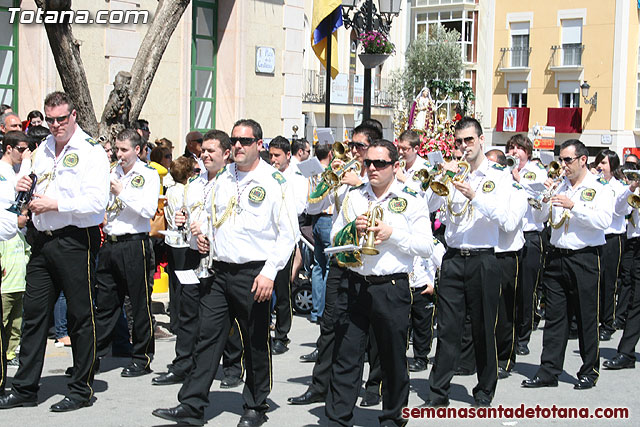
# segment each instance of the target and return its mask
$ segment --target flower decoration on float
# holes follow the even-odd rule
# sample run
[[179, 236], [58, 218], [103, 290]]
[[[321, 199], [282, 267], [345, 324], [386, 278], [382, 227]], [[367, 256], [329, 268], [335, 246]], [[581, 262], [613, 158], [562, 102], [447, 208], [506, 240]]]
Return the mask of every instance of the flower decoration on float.
[[418, 154], [422, 157], [426, 157], [429, 152], [440, 151], [445, 158], [451, 158], [454, 150], [454, 132], [456, 123], [462, 118], [460, 114], [458, 114], [452, 119], [443, 121], [437, 124], [436, 126], [425, 129], [425, 131], [417, 131], [420, 136], [420, 144], [418, 150]]

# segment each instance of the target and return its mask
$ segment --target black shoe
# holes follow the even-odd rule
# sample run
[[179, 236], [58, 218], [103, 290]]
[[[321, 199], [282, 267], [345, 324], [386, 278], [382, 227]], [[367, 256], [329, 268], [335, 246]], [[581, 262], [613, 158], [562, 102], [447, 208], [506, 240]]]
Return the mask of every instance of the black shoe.
[[50, 407], [50, 411], [55, 412], [67, 412], [79, 409], [85, 407], [91, 406], [92, 404], [90, 400], [79, 400], [73, 399], [69, 397], [65, 397], [65, 398]]
[[489, 399], [483, 398], [478, 398], [480, 399], [475, 399], [475, 402], [473, 406], [478, 407], [489, 407], [491, 406], [491, 402]]
[[454, 375], [463, 376], [468, 376], [473, 375], [476, 373], [476, 369], [471, 370], [471, 371], [464, 368], [460, 368], [460, 367], [454, 371]]
[[303, 362], [316, 362], [318, 357], [318, 350], [317, 347], [314, 351], [308, 354], [300, 356], [300, 360]]
[[167, 420], [176, 422], [183, 425], [202, 426], [204, 425], [204, 417], [198, 417], [194, 416], [182, 405], [178, 405], [177, 407], [164, 409], [155, 409], [151, 414], [155, 416]]
[[449, 399], [447, 397], [447, 399], [439, 401], [435, 401], [429, 400], [425, 401], [423, 405], [419, 406], [422, 407], [428, 407], [433, 408], [448, 407], [450, 403]]
[[510, 376], [510, 372], [505, 369], [501, 367], [499, 367], [498, 370], [498, 379], [504, 379], [509, 377]]
[[365, 391], [365, 395], [361, 401], [360, 404], [361, 407], [368, 407], [375, 406], [379, 404], [381, 400], [381, 398], [379, 394], [367, 391]]
[[531, 354], [530, 353], [530, 351], [527, 345], [518, 345], [516, 349], [516, 354], [522, 356]]
[[151, 373], [152, 371], [149, 366], [145, 367], [142, 365], [132, 362], [129, 366], [125, 367], [121, 372], [121, 377], [137, 377]]
[[635, 369], [635, 359], [636, 358], [632, 359], [625, 355], [621, 354], [617, 354], [613, 359], [607, 360], [603, 362], [603, 366], [608, 369], [616, 370], [623, 369]]
[[12, 359], [7, 361], [7, 367], [19, 367], [19, 360], [17, 356], [16, 357]]
[[422, 359], [417, 359], [415, 358], [408, 363], [409, 371], [412, 372], [418, 372], [423, 371], [427, 369], [427, 363], [426, 361]]
[[168, 385], [182, 383], [185, 379], [185, 378], [172, 372], [168, 372], [152, 379], [152, 385]]
[[573, 340], [578, 339], [578, 330], [576, 329], [570, 329], [568, 339]]
[[584, 376], [579, 379], [579, 382], [574, 385], [574, 389], [579, 390], [586, 390], [595, 387], [595, 380], [592, 379]]
[[617, 330], [624, 330], [626, 321], [624, 320], [619, 320], [615, 319], [612, 326]]
[[220, 388], [225, 388], [225, 389], [237, 387], [243, 383], [243, 381], [241, 377], [231, 376], [225, 376], [221, 381]]
[[0, 409], [8, 409], [18, 407], [33, 407], [37, 406], [37, 399], [27, 399], [23, 398], [12, 392], [4, 396], [0, 397]]
[[611, 339], [612, 333], [609, 331], [604, 329], [602, 330], [601, 330], [599, 335], [600, 341], [608, 341]]
[[236, 427], [258, 427], [265, 423], [269, 418], [262, 412], [257, 411], [252, 409], [245, 409], [244, 413], [241, 417]]
[[325, 397], [317, 393], [308, 390], [300, 396], [295, 397], [291, 397], [286, 400], [293, 405], [306, 405], [315, 403], [324, 402], [325, 401]]
[[289, 350], [285, 343], [280, 340], [274, 340], [271, 349], [271, 354], [274, 355], [279, 355], [284, 353], [288, 351]]
[[546, 381], [542, 379], [537, 375], [532, 378], [533, 379], [523, 380], [520, 386], [527, 388], [532, 388], [553, 387], [557, 387], [558, 383], [557, 379]]

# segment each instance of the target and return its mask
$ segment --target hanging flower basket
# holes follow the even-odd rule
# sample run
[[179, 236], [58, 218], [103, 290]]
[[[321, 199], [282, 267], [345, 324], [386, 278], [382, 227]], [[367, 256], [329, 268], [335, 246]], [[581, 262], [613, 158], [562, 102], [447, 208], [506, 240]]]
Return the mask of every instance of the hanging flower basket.
[[364, 67], [368, 69], [377, 67], [383, 63], [390, 55], [388, 54], [367, 54], [363, 53], [359, 54], [359, 58]]

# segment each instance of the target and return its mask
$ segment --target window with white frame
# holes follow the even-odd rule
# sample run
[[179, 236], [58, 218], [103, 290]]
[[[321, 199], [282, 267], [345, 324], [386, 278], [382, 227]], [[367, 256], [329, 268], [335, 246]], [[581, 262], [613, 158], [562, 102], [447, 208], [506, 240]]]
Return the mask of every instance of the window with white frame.
[[460, 38], [458, 42], [461, 46], [462, 56], [464, 62], [473, 62], [474, 17], [474, 11], [454, 10], [451, 11], [439, 11], [416, 14], [415, 29], [415, 38], [423, 34], [428, 38], [432, 28], [439, 24], [443, 25], [448, 31], [454, 29], [461, 34]]
[[562, 81], [558, 83], [559, 91], [559, 103], [561, 108], [576, 108], [580, 107], [579, 100], [580, 102], [580, 91], [579, 82], [573, 81]]
[[508, 90], [509, 92], [509, 106], [512, 108], [516, 108], [527, 107], [527, 82], [509, 82]]
[[565, 19], [561, 21], [562, 29], [562, 66], [579, 66], [582, 62], [581, 60], [583, 47], [582, 44], [582, 18], [576, 19]]
[[529, 31], [530, 23], [528, 22], [514, 22], [510, 24], [511, 42], [511, 67], [529, 67]]

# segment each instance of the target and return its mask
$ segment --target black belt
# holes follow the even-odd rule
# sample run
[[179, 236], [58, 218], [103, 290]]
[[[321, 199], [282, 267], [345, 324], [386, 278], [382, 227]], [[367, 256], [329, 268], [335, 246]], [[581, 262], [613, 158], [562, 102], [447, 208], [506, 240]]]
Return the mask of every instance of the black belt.
[[138, 233], [134, 234], [130, 234], [118, 235], [119, 236], [113, 235], [105, 235], [105, 241], [114, 243], [117, 242], [132, 241], [139, 240], [143, 240], [148, 237], [148, 233]]
[[530, 231], [525, 231], [522, 233], [526, 236], [528, 235], [532, 235], [534, 234], [539, 235], [540, 233], [541, 232], [536, 230], [532, 230]]
[[494, 254], [494, 248], [488, 248], [466, 249], [462, 249], [454, 248], [450, 247], [447, 251], [464, 257], [481, 255], [486, 254]]
[[503, 252], [495, 253], [496, 257], [501, 257], [499, 258], [508, 257], [514, 257], [520, 255], [520, 251], [506, 251], [508, 252]]
[[245, 263], [239, 264], [223, 262], [224, 261], [213, 261], [214, 266], [218, 265], [217, 266], [221, 268], [236, 268], [243, 269], [247, 268], [249, 269], [256, 268], [264, 266], [265, 261], [252, 261]]
[[364, 281], [371, 285], [375, 285], [387, 283], [393, 280], [397, 280], [404, 279], [408, 280], [408, 273], [396, 273], [385, 275], [369, 275], [365, 276], [355, 272], [351, 271], [349, 272], [356, 277], [356, 279]]
[[562, 254], [569, 255], [581, 253], [585, 253], [597, 251], [597, 247], [593, 247], [589, 246], [579, 249], [571, 249], [559, 248], [554, 246], [550, 246], [550, 252], [554, 252]]
[[48, 237], [56, 237], [68, 235], [73, 233], [77, 233], [83, 230], [85, 230], [78, 227], [70, 225], [56, 230], [47, 230], [39, 232], [41, 233]]

